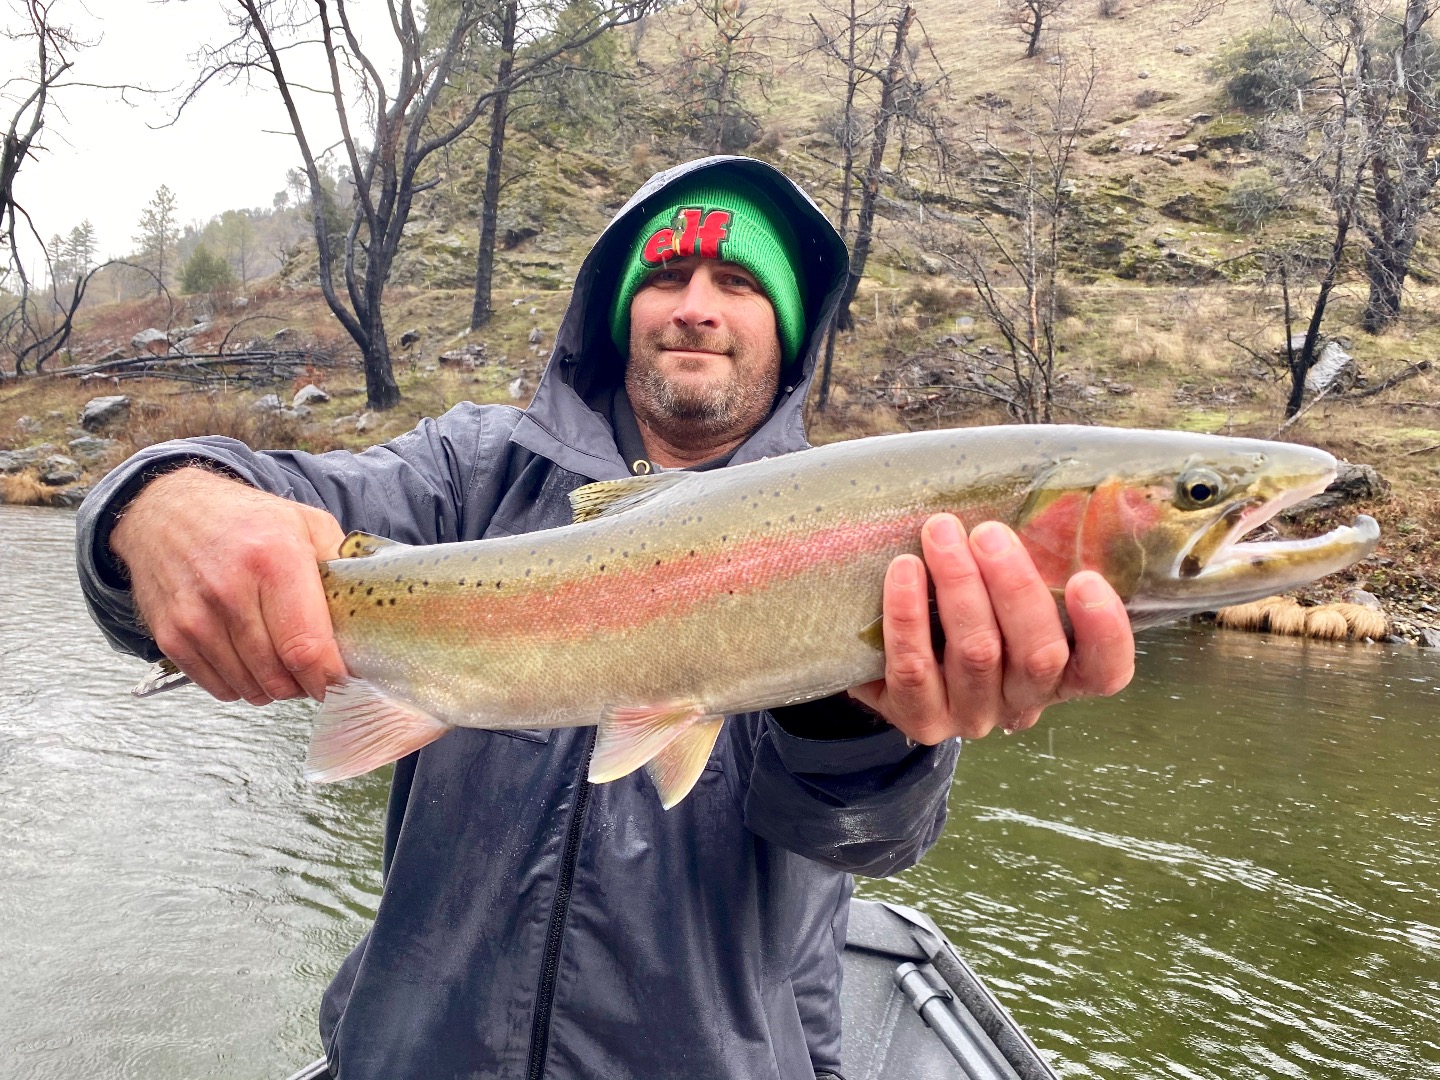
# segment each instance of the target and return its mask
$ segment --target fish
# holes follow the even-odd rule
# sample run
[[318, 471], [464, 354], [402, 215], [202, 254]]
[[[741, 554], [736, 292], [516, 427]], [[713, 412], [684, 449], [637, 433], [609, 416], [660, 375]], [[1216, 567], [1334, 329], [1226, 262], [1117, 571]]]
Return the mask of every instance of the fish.
[[[355, 776], [412, 753], [457, 727], [521, 729], [598, 725], [588, 779], [606, 783], [646, 767], [667, 810], [683, 799], [701, 774], [727, 715], [817, 699], [883, 676], [882, 589], [887, 566], [900, 553], [920, 554], [921, 525], [936, 512], [1008, 523], [1024, 544], [1063, 613], [1065, 583], [1078, 570], [1098, 570], [1118, 592], [1135, 629], [1275, 594], [1351, 565], [1374, 550], [1380, 529], [1371, 516], [1307, 539], [1243, 539], [1282, 510], [1326, 489], [1337, 465], [1325, 451], [1295, 444], [1169, 431], [1041, 425], [949, 429], [862, 438], [706, 472], [669, 471], [589, 484], [571, 493], [574, 523], [536, 533], [415, 547], [353, 532], [320, 573], [347, 677], [326, 691], [305, 766], [309, 779], [327, 781]], [[184, 678], [164, 661], [136, 693], [156, 692]]]

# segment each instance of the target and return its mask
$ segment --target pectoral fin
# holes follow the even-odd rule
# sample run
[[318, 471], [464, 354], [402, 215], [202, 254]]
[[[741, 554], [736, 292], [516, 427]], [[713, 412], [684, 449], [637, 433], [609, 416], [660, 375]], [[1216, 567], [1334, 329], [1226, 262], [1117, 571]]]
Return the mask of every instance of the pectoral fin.
[[[607, 707], [602, 714], [589, 772], [590, 782], [602, 783], [621, 778], [649, 762], [697, 725], [708, 724], [723, 719], [709, 713], [702, 704], [686, 703], [654, 707]], [[685, 790], [694, 782], [693, 777]]]
[[671, 809], [686, 797], [700, 777], [709, 758], [724, 722], [721, 716], [704, 717], [693, 724], [646, 764], [646, 769], [657, 789], [664, 809]]
[[191, 680], [167, 657], [154, 663], [140, 682], [132, 688], [131, 694], [139, 698], [148, 697], [174, 688], [190, 684]]
[[322, 708], [316, 719], [305, 767], [305, 779], [317, 782], [329, 782], [357, 776], [403, 757], [434, 741], [451, 730], [451, 726], [414, 707], [391, 698], [369, 681], [351, 678], [328, 688]]

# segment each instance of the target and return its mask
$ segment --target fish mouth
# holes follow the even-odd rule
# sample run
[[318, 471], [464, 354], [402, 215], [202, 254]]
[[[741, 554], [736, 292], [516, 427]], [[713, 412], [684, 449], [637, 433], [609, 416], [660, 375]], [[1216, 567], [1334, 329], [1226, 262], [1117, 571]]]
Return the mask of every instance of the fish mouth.
[[1369, 515], [1358, 515], [1350, 525], [1340, 526], [1320, 535], [1299, 539], [1245, 540], [1246, 536], [1273, 519], [1279, 513], [1325, 490], [1335, 477], [1332, 471], [1287, 488], [1270, 498], [1252, 497], [1229, 506], [1208, 528], [1203, 529], [1179, 555], [1172, 569], [1171, 581], [1183, 595], [1175, 595], [1171, 606], [1193, 608], [1196, 597], [1204, 596], [1212, 606], [1223, 606], [1271, 595], [1347, 567], [1371, 554], [1380, 536], [1379, 524]]

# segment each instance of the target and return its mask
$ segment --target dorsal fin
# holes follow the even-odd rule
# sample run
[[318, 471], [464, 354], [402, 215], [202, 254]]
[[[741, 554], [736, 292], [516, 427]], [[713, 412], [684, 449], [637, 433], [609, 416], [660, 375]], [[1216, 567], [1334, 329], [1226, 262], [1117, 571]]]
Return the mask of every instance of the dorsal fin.
[[402, 546], [399, 542], [360, 531], [350, 531], [341, 543], [338, 556], [340, 559], [359, 558], [369, 556], [389, 547]]
[[628, 477], [622, 479], [592, 483], [572, 491], [569, 496], [573, 513], [573, 522], [578, 523], [621, 512], [639, 505], [675, 484], [689, 479], [693, 474], [681, 471], [675, 471]]

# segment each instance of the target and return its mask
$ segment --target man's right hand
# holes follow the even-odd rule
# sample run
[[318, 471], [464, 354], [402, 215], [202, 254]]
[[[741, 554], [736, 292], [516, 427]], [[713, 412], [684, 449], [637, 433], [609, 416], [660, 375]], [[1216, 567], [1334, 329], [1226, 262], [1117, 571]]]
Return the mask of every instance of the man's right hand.
[[327, 687], [346, 673], [336, 644], [317, 563], [337, 557], [344, 532], [332, 514], [263, 492], [200, 468], [189, 467], [165, 474], [146, 485], [120, 517], [110, 536], [110, 548], [128, 569], [137, 609], [161, 651], [191, 679], [220, 701], [243, 699], [255, 705], [306, 695], [322, 701]]

